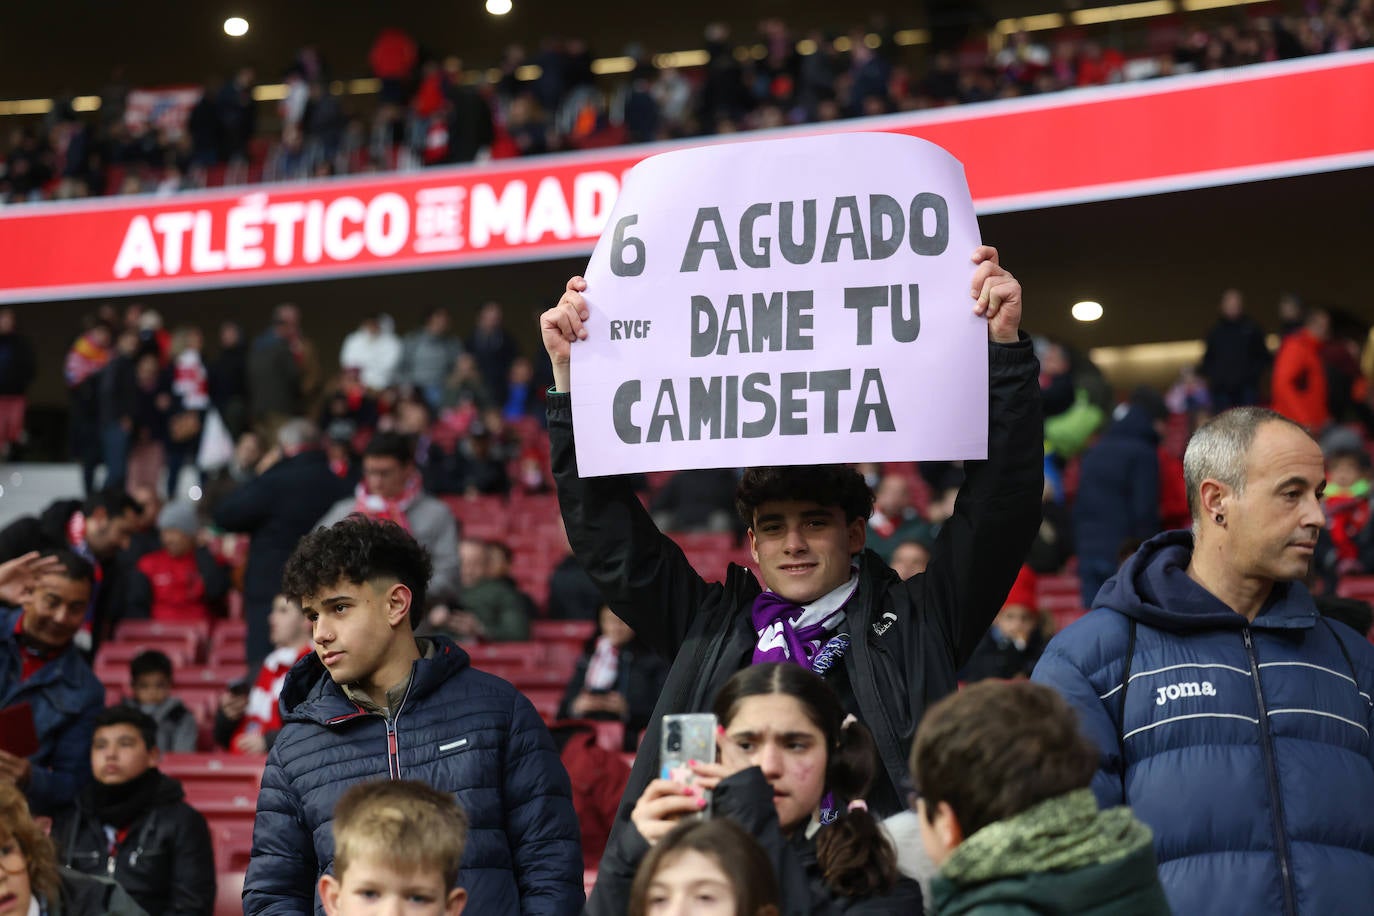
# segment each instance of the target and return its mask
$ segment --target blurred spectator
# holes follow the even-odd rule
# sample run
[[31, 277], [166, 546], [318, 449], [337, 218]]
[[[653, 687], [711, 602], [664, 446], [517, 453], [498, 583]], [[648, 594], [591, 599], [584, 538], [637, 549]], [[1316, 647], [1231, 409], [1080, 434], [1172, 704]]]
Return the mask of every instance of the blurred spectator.
[[163, 547], [139, 559], [128, 592], [127, 616], [174, 622], [196, 622], [208, 625], [221, 609], [230, 586], [228, 574], [206, 547], [198, 544], [199, 523], [195, 507], [187, 502], [172, 502], [164, 508], [157, 519]]
[[81, 466], [84, 496], [95, 492], [94, 477], [96, 468], [102, 463], [103, 451], [100, 402], [100, 387], [101, 373], [112, 357], [112, 330], [108, 324], [94, 323], [76, 339], [66, 355], [64, 363], [64, 378], [69, 394], [69, 408], [71, 452]]
[[585, 719], [619, 721], [625, 725], [623, 750], [631, 753], [637, 750], [640, 735], [648, 725], [655, 705], [666, 683], [668, 665], [637, 637], [634, 631], [603, 604], [598, 611], [598, 631], [588, 640], [563, 697], [558, 714], [558, 719]]
[[544, 403], [542, 393], [534, 383], [532, 366], [529, 360], [522, 356], [517, 356], [511, 364], [508, 376], [508, 393], [502, 414], [503, 418], [513, 421], [529, 417], [542, 419], [545, 414]]
[[1330, 335], [1331, 326], [1329, 313], [1322, 309], [1313, 309], [1306, 316], [1303, 327], [1284, 338], [1275, 358], [1272, 381], [1272, 409], [1303, 426], [1316, 436], [1330, 420], [1328, 405], [1326, 371], [1322, 361], [1322, 346]]
[[1206, 348], [1200, 370], [1201, 375], [1208, 381], [1213, 409], [1219, 411], [1238, 406], [1246, 406], [1258, 403], [1262, 376], [1269, 366], [1271, 359], [1263, 330], [1256, 321], [1243, 313], [1243, 299], [1239, 290], [1232, 288], [1223, 293], [1220, 306], [1220, 318], [1207, 335]]
[[129, 543], [130, 532], [142, 507], [121, 489], [105, 489], [84, 500], [59, 500], [52, 503], [38, 516], [21, 516], [0, 531], [0, 564], [28, 553], [67, 549], [97, 567], [98, 573], [94, 576], [90, 607], [82, 620], [89, 625], [89, 633], [80, 637], [82, 648], [93, 652], [117, 620], [122, 610], [123, 597], [116, 589], [104, 587], [106, 581], [118, 578], [117, 556]]
[[460, 545], [460, 556], [462, 589], [457, 601], [451, 604], [437, 603], [428, 616], [430, 625], [463, 641], [476, 640], [495, 642], [528, 640], [533, 606], [531, 599], [520, 591], [509, 574], [509, 547], [473, 538], [464, 538]]
[[106, 471], [105, 486], [123, 487], [127, 477], [127, 462], [133, 441], [137, 408], [137, 386], [136, 369], [139, 340], [136, 330], [126, 328], [118, 334], [114, 356], [100, 372], [98, 378], [98, 397], [101, 437], [101, 452]]
[[503, 308], [498, 302], [486, 302], [479, 312], [475, 328], [467, 343], [467, 352], [471, 354], [477, 365], [477, 370], [486, 393], [494, 404], [505, 404], [508, 396], [508, 380], [511, 364], [520, 352], [514, 339], [503, 326]]
[[[62, 914], [72, 916], [148, 916], [115, 881], [108, 878], [89, 876], [57, 865], [53, 846], [48, 836], [49, 825], [45, 817], [41, 826], [30, 813], [30, 806], [14, 787], [0, 781], [0, 836], [5, 839], [6, 853], [0, 875], [8, 909], [15, 914]], [[89, 769], [89, 760], [82, 763]]]
[[167, 654], [157, 650], [145, 650], [130, 661], [131, 683], [130, 695], [124, 698], [123, 705], [137, 709], [152, 719], [156, 726], [156, 739], [152, 747], [163, 753], [195, 752], [198, 734], [198, 724], [195, 717], [178, 698], [172, 695], [173, 665]]
[[238, 440], [246, 427], [248, 411], [247, 348], [241, 327], [237, 322], [228, 321], [221, 325], [219, 333], [219, 353], [207, 366], [207, 376], [210, 401], [219, 413], [231, 436]]
[[370, 48], [368, 60], [372, 74], [381, 81], [381, 102], [389, 104], [399, 104], [404, 102], [419, 58], [417, 46], [413, 38], [400, 28], [388, 27], [381, 30]]
[[118, 561], [126, 570], [131, 570], [140, 559], [150, 553], [161, 548], [162, 540], [158, 528], [158, 518], [164, 506], [164, 502], [156, 489], [150, 486], [130, 487], [128, 491], [130, 496], [140, 507], [128, 530], [127, 546], [120, 551]]
[[450, 317], [447, 308], [440, 307], [431, 310], [422, 326], [404, 338], [397, 379], [401, 383], [413, 386], [422, 394], [431, 407], [437, 409], [442, 402], [444, 385], [463, 349], [461, 341], [449, 333]]
[[494, 133], [491, 109], [486, 100], [478, 90], [467, 83], [461, 60], [456, 57], [448, 57], [444, 62], [448, 108], [448, 161], [458, 163], [472, 162], [489, 151], [494, 139]]
[[1123, 405], [1101, 439], [1083, 455], [1074, 510], [1074, 539], [1078, 547], [1082, 607], [1090, 609], [1102, 584], [1117, 571], [1120, 545], [1129, 538], [1149, 539], [1160, 530], [1158, 445], [1161, 435], [1163, 405], [1156, 393], [1138, 389], [1129, 402]]
[[892, 554], [898, 543], [915, 539], [924, 540], [929, 538], [929, 526], [916, 510], [912, 503], [909, 483], [905, 477], [895, 473], [883, 475], [876, 489], [873, 514], [869, 518], [866, 546], [874, 550], [886, 561], [891, 562]]
[[104, 690], [74, 644], [91, 601], [95, 575], [93, 566], [67, 549], [44, 551], [44, 558], [56, 557], [41, 565], [29, 564], [29, 569], [41, 569], [20, 583], [29, 590], [16, 610], [0, 610], [0, 708], [29, 705], [39, 749], [25, 759], [0, 749], [0, 784], [10, 783], [21, 787], [36, 814], [49, 815], [65, 804], [90, 777], [88, 753], [94, 718], [104, 706]]
[[1370, 458], [1362, 448], [1330, 452], [1327, 456], [1327, 485], [1323, 498], [1328, 527], [1336, 554], [1336, 566], [1339, 576], [1363, 572], [1357, 540], [1361, 531], [1370, 523], [1371, 515]]
[[200, 508], [201, 514], [207, 518], [213, 517], [216, 507], [234, 490], [253, 479], [257, 474], [256, 467], [267, 452], [258, 433], [248, 430], [238, 436], [233, 455], [227, 465], [207, 476]]
[[135, 709], [114, 706], [98, 715], [89, 751], [90, 766], [96, 777], [53, 822], [52, 836], [60, 862], [76, 871], [115, 879], [150, 916], [181, 914], [207, 916], [213, 912], [216, 894], [215, 862], [209, 828], [204, 817], [187, 803], [181, 783], [156, 769], [161, 757], [155, 738], [157, 727], [150, 717]]
[[225, 144], [222, 137], [222, 127], [219, 115], [218, 89], [212, 84], [205, 84], [198, 100], [188, 113], [186, 129], [191, 143], [191, 164], [193, 168], [204, 169], [221, 162]]
[[1211, 415], [1213, 406], [1208, 386], [1199, 373], [1199, 367], [1187, 365], [1180, 369], [1178, 379], [1168, 390], [1165, 396], [1165, 402], [1171, 414], [1186, 417], [1189, 435]]
[[[413, 535], [429, 552], [434, 567], [427, 592], [435, 603], [441, 603], [457, 599], [460, 589], [457, 522], [453, 514], [444, 503], [427, 493], [415, 463], [414, 441], [395, 433], [377, 433], [368, 444], [363, 457], [363, 479], [357, 486], [353, 496], [340, 499], [323, 513], [315, 527], [329, 527], [352, 514], [394, 522]], [[424, 609], [416, 607], [414, 612], [419, 615]]]
[[256, 104], [251, 93], [256, 75], [252, 68], [245, 67], [237, 71], [233, 78], [225, 82], [219, 92], [217, 103], [220, 128], [221, 160], [231, 163], [246, 163], [248, 156], [248, 145], [256, 130]]
[[128, 457], [128, 471], [126, 476], [130, 486], [144, 486], [159, 488], [170, 442], [172, 417], [176, 412], [176, 402], [171, 392], [169, 379], [159, 366], [157, 358], [153, 353], [142, 353], [137, 359], [134, 369], [134, 402], [133, 427]]
[[469, 428], [467, 437], [460, 443], [464, 491], [468, 496], [504, 496], [510, 493], [510, 483], [507, 467], [507, 458], [497, 437], [503, 430], [498, 417], [475, 421]]
[[371, 392], [380, 392], [390, 387], [395, 381], [402, 354], [401, 342], [394, 332], [394, 325], [390, 316], [383, 314], [366, 317], [359, 327], [344, 339], [339, 359], [342, 370], [355, 370], [362, 384]]
[[1035, 350], [1041, 361], [1041, 384], [1044, 407], [1046, 448], [1058, 461], [1066, 461], [1084, 451], [1114, 407], [1114, 396], [1110, 385], [1101, 371], [1088, 357], [1058, 343], [1042, 339], [1036, 339]]
[[299, 310], [295, 305], [285, 304], [276, 307], [270, 327], [254, 341], [247, 357], [247, 387], [252, 419], [270, 435], [274, 435], [278, 426], [288, 418], [302, 416], [307, 394], [313, 384], [315, 372], [313, 350], [302, 335]]
[[960, 674], [960, 680], [969, 683], [990, 678], [1007, 680], [1028, 678], [1044, 649], [1046, 638], [1036, 596], [1038, 577], [1028, 566], [1023, 566], [992, 626], [979, 643]]
[[215, 741], [218, 746], [243, 754], [263, 754], [270, 750], [281, 727], [279, 700], [287, 673], [297, 661], [312, 651], [311, 635], [312, 625], [299, 606], [284, 595], [274, 597], [268, 621], [269, 635], [273, 648], [263, 661], [253, 681], [232, 685], [221, 697], [214, 724]]
[[649, 509], [659, 530], [690, 532], [726, 532], [732, 530], [738, 523], [735, 507], [735, 492], [739, 478], [736, 470], [727, 468], [682, 470], [673, 474], [651, 500]]
[[[167, 492], [170, 499], [177, 499], [181, 494], [178, 483], [183, 465], [196, 466], [206, 415], [211, 403], [208, 372], [202, 358], [203, 336], [198, 327], [186, 326], [177, 329], [172, 336], [170, 345], [171, 367], [171, 392], [175, 407], [169, 422], [169, 442], [167, 452]], [[202, 474], [197, 470], [197, 483], [203, 483]]]
[[605, 598], [572, 553], [561, 513], [557, 518], [562, 558], [550, 573], [548, 581], [548, 617], [558, 620], [597, 620]]
[[904, 581], [919, 573], [925, 572], [930, 560], [931, 552], [929, 544], [922, 539], [900, 540], [892, 549], [890, 565], [899, 576]]
[[445, 408], [479, 412], [491, 404], [492, 399], [483, 381], [476, 358], [471, 353], [460, 353], [455, 362], [452, 372], [446, 381], [441, 405]]
[[589, 722], [574, 720], [553, 722], [550, 731], [572, 785], [572, 798], [580, 829], [584, 870], [593, 870], [597, 868], [608, 839], [622, 795], [628, 782], [630, 768], [622, 755], [599, 746], [596, 728]]
[[1056, 574], [1062, 571], [1075, 551], [1073, 522], [1069, 509], [1056, 498], [1053, 483], [1047, 479], [1044, 486], [1042, 504], [1042, 522], [1027, 556], [1026, 564], [1039, 575]]
[[8, 458], [14, 445], [23, 440], [27, 390], [34, 380], [37, 370], [32, 346], [28, 338], [17, 330], [15, 311], [10, 307], [0, 307], [0, 462]]
[[318, 429], [308, 421], [297, 418], [281, 425], [276, 444], [259, 466], [259, 475], [225, 497], [212, 514], [217, 527], [250, 535], [247, 562], [243, 577], [244, 615], [248, 629], [246, 652], [250, 669], [258, 666], [271, 650], [267, 621], [274, 597], [280, 592], [282, 570], [300, 538], [313, 529], [321, 514], [348, 492], [348, 484], [333, 473], [320, 446]]

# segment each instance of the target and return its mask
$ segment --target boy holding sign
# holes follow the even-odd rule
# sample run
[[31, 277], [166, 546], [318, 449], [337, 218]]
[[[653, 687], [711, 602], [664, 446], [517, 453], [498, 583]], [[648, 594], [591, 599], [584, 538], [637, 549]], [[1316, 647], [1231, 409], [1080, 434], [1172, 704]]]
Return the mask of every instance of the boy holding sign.
[[956, 689], [956, 674], [996, 616], [1039, 525], [1042, 482], [1042, 425], [1037, 366], [1028, 338], [1020, 334], [1021, 288], [991, 247], [981, 246], [972, 253], [972, 313], [986, 318], [989, 340], [988, 459], [970, 462], [954, 515], [942, 528], [927, 571], [904, 582], [874, 553], [865, 550], [866, 523], [874, 496], [858, 473], [844, 466], [763, 467], [746, 470], [736, 498], [763, 588], [748, 569], [731, 565], [723, 583], [708, 583], [689, 565], [680, 549], [657, 529], [624, 477], [579, 477], [573, 426], [569, 364], [573, 344], [607, 332], [588, 308], [585, 280], [573, 277], [558, 304], [540, 317], [543, 340], [553, 363], [555, 386], [548, 398], [552, 459], [561, 508], [574, 554], [603, 591], [611, 608], [673, 666], [634, 766], [610, 842], [614, 844], [635, 800], [658, 773], [659, 727], [664, 713], [707, 711], [714, 693], [740, 668], [760, 661], [792, 661], [824, 673], [846, 708], [873, 731], [884, 763], [867, 803], [877, 815], [891, 815], [903, 809], [910, 743], [925, 707]]

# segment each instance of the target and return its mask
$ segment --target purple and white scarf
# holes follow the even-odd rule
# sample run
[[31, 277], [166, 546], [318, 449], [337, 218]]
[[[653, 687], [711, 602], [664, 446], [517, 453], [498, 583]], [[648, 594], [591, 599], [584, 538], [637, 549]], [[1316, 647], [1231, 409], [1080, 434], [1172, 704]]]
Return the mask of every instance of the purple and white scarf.
[[857, 588], [858, 576], [855, 570], [846, 583], [808, 605], [797, 605], [771, 591], [764, 591], [755, 600], [752, 611], [752, 624], [759, 638], [753, 656], [753, 664], [790, 661], [808, 668], [826, 640], [827, 634], [834, 631], [845, 618], [844, 606]]

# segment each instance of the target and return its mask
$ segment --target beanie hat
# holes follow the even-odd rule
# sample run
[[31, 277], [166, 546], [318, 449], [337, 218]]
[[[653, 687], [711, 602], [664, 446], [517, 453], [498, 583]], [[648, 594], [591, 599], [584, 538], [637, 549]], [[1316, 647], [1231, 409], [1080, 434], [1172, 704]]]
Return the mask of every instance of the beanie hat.
[[159, 529], [168, 529], [179, 530], [193, 537], [198, 533], [199, 525], [196, 510], [192, 504], [183, 501], [168, 504], [159, 512], [157, 525]]
[[1024, 607], [1032, 610], [1037, 608], [1037, 588], [1038, 576], [1029, 566], [1023, 565], [1002, 607], [1016, 606]]

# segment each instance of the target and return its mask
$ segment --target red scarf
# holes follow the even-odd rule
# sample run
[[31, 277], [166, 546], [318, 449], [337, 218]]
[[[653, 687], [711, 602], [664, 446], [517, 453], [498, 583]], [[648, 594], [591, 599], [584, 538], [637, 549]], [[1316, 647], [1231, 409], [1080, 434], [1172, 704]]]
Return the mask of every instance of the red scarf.
[[365, 481], [358, 484], [355, 493], [354, 512], [370, 518], [395, 522], [409, 533], [410, 525], [406, 512], [411, 505], [421, 494], [421, 479], [419, 473], [412, 473], [407, 480], [401, 496], [395, 499], [390, 499], [368, 492]]

